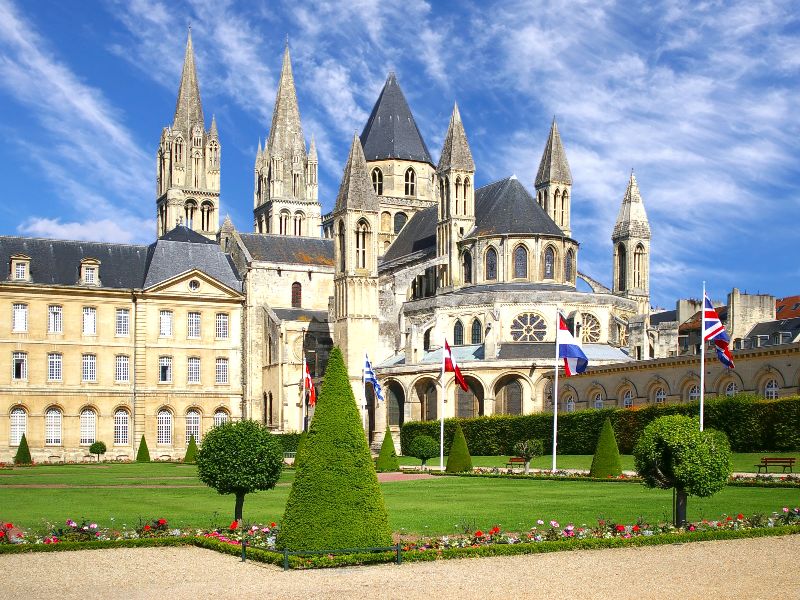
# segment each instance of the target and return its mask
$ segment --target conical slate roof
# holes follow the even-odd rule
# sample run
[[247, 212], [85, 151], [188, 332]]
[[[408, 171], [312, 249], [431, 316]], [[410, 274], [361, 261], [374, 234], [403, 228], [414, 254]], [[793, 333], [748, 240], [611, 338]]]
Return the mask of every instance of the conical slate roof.
[[562, 143], [555, 118], [554, 118], [541, 160], [535, 182], [536, 186], [550, 182], [555, 182], [568, 184], [572, 184], [571, 172]]
[[622, 203], [612, 235], [612, 240], [616, 241], [621, 238], [629, 236], [645, 239], [650, 239], [651, 235], [648, 219], [643, 202], [634, 173], [631, 171], [629, 182]]
[[564, 233], [547, 214], [515, 176], [489, 184], [475, 190], [475, 227], [468, 235], [468, 237], [483, 235], [526, 235], [535, 234], [564, 237]]
[[348, 209], [377, 212], [379, 208], [379, 201], [368, 175], [367, 165], [359, 137], [354, 134], [351, 150], [345, 167], [335, 206], [335, 211]]
[[417, 126], [404, 95], [393, 72], [389, 76], [373, 109], [360, 138], [364, 153], [368, 160], [401, 159], [425, 162], [433, 164], [430, 154]]
[[187, 137], [191, 135], [192, 128], [199, 124], [205, 132], [201, 99], [195, 64], [191, 33], [189, 29], [184, 61], [173, 124], [173, 128], [183, 131]]
[[450, 169], [456, 169], [470, 171], [474, 171], [475, 167], [466, 135], [457, 104], [455, 104], [444, 143], [439, 163], [437, 170], [441, 172]]

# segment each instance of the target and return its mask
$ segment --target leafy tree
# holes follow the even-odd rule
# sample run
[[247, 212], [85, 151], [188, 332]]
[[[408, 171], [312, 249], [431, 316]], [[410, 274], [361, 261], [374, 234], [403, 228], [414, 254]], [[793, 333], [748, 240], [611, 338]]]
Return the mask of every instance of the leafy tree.
[[235, 494], [235, 499], [234, 519], [241, 522], [243, 504], [246, 494], [257, 491], [273, 489], [280, 476], [283, 464], [282, 460], [283, 454], [281, 443], [263, 425], [251, 420], [244, 420], [236, 422], [227, 422], [213, 428], [208, 432], [196, 457], [199, 478], [207, 485], [215, 489], [221, 494]]
[[597, 444], [590, 471], [590, 476], [599, 478], [616, 477], [622, 473], [622, 467], [620, 455], [614, 431], [609, 418], [607, 417], [604, 422]]
[[28, 444], [26, 438], [25, 434], [23, 433], [18, 447], [17, 452], [14, 458], [14, 464], [19, 465], [32, 465], [32, 460]]
[[101, 441], [95, 441], [89, 448], [89, 452], [96, 455], [99, 463], [101, 453], [102, 454], [105, 454], [107, 450], [106, 444]]
[[447, 461], [445, 471], [450, 473], [467, 472], [472, 470], [472, 463], [465, 436], [459, 422], [456, 422], [456, 428]]
[[136, 462], [150, 462], [150, 456], [146, 440], [143, 434], [139, 447], [136, 458]]
[[634, 458], [636, 469], [647, 487], [668, 489], [675, 488], [677, 498], [675, 520], [675, 526], [684, 526], [686, 522], [686, 512], [687, 496], [709, 497], [724, 488], [732, 471], [730, 446], [724, 433], [710, 429], [699, 431], [699, 419], [678, 415], [659, 417], [645, 428], [639, 441], [634, 449]]
[[196, 442], [194, 435], [191, 435], [189, 443], [183, 461], [185, 463], [191, 464], [196, 463], [198, 450]]
[[396, 472], [400, 470], [400, 468], [391, 432], [388, 426], [387, 426], [380, 452], [377, 461], [376, 468], [377, 472]]
[[426, 435], [419, 435], [413, 439], [409, 447], [408, 454], [421, 460], [422, 466], [424, 468], [428, 459], [434, 458], [440, 454], [440, 442], [431, 437]]
[[517, 442], [514, 447], [515, 455], [524, 459], [525, 461], [524, 473], [529, 474], [530, 463], [532, 459], [543, 455], [544, 451], [544, 445], [542, 439], [530, 439]]
[[340, 349], [336, 346], [330, 353], [318, 403], [306, 439], [296, 457], [296, 475], [290, 492], [277, 541], [278, 547], [293, 550], [316, 550], [340, 548], [381, 547], [391, 545], [391, 531], [383, 498], [345, 364]]

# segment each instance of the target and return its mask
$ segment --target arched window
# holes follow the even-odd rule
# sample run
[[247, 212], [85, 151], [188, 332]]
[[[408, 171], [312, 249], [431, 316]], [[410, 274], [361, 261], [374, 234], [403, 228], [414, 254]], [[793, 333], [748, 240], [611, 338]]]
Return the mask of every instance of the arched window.
[[402, 426], [404, 419], [404, 393], [401, 387], [395, 383], [390, 383], [386, 388], [386, 396], [388, 419], [389, 426]]
[[466, 209], [467, 203], [466, 201], [468, 201], [470, 197], [470, 181], [469, 177], [465, 177], [464, 181], [464, 185], [463, 189], [464, 193], [463, 195], [465, 202], [465, 214], [467, 214], [467, 210]]
[[178, 137], [174, 143], [174, 154], [176, 163], [183, 162], [183, 142], [182, 138]]
[[726, 385], [725, 390], [725, 395], [729, 397], [736, 395], [737, 391], [737, 387], [736, 382], [732, 381]]
[[454, 326], [454, 333], [453, 337], [454, 339], [454, 345], [464, 345], [464, 330], [463, 325], [460, 320], [457, 320]]
[[464, 283], [472, 283], [472, 259], [470, 251], [465, 251], [462, 258], [463, 271]]
[[549, 245], [545, 250], [544, 254], [543, 269], [543, 279], [554, 279], [554, 270], [555, 254], [553, 248]]
[[489, 248], [486, 253], [485, 262], [486, 280], [497, 280], [497, 251], [493, 248]]
[[413, 168], [409, 167], [405, 173], [405, 196], [416, 196], [416, 176], [415, 172]]
[[573, 268], [574, 254], [572, 250], [569, 250], [566, 255], [564, 267], [564, 273], [565, 283], [569, 283], [573, 281]]
[[624, 408], [632, 408], [634, 404], [633, 395], [632, 390], [626, 390], [623, 397], [623, 404]]
[[431, 346], [431, 340], [432, 328], [430, 328], [424, 332], [423, 341], [423, 349], [426, 351], [430, 350]]
[[219, 144], [215, 141], [211, 141], [209, 145], [209, 160], [211, 168], [215, 168], [219, 166]]
[[292, 308], [302, 308], [302, 285], [298, 282], [294, 282], [291, 287], [291, 304]]
[[568, 394], [565, 399], [566, 409], [567, 412], [574, 412], [575, 408], [575, 400], [573, 394]]
[[471, 344], [478, 344], [482, 343], [482, 325], [479, 319], [475, 318], [472, 323], [471, 328]]
[[427, 420], [429, 421], [437, 419], [437, 411], [438, 407], [437, 400], [437, 386], [429, 380], [421, 384], [422, 388], [419, 394], [422, 405], [421, 410], [421, 416], [423, 420]]
[[213, 220], [214, 206], [209, 202], [204, 202], [201, 206], [201, 226], [202, 230], [207, 232], [214, 230]]
[[339, 261], [340, 271], [343, 272], [346, 270], [346, 254], [345, 233], [345, 229], [343, 221], [339, 221], [339, 226], [337, 238], [338, 243], [337, 244], [339, 252]]
[[86, 408], [81, 411], [80, 416], [80, 445], [90, 445], [95, 442], [96, 434], [96, 414], [94, 410]]
[[771, 400], [778, 398], [779, 385], [777, 379], [771, 379], [766, 382], [764, 389], [764, 397]]
[[356, 227], [356, 268], [363, 269], [367, 269], [367, 255], [368, 233], [368, 226], [366, 222], [360, 221]]
[[228, 414], [225, 410], [219, 409], [214, 412], [214, 426], [217, 427], [228, 422], [229, 418]]
[[186, 445], [188, 446], [190, 442], [190, 438], [194, 437], [196, 443], [201, 443], [200, 434], [200, 425], [201, 419], [200, 412], [195, 409], [189, 409], [186, 414], [185, 441]]
[[114, 414], [114, 426], [113, 441], [114, 445], [129, 445], [129, 413], [123, 409], [117, 409]]
[[197, 203], [191, 199], [186, 201], [184, 208], [185, 212], [185, 222], [187, 227], [193, 228], [193, 223], [196, 216], [197, 210]]
[[443, 179], [439, 179], [439, 192], [440, 210], [442, 217], [446, 216], [446, 205], [445, 201], [446, 195], [445, 188], [445, 184]]
[[397, 212], [394, 217], [394, 233], [397, 234], [402, 230], [408, 220], [406, 213], [402, 212]]
[[456, 416], [460, 418], [472, 418], [483, 414], [483, 393], [479, 386], [476, 386], [471, 380], [467, 380], [468, 390], [466, 391], [456, 386]]
[[567, 227], [568, 202], [568, 193], [565, 189], [562, 195], [560, 215], [560, 222], [562, 227]]
[[694, 401], [698, 401], [700, 397], [700, 389], [698, 385], [694, 384], [689, 388], [688, 395], [688, 399], [690, 402]]
[[296, 212], [294, 216], [294, 236], [303, 236], [305, 218], [303, 212]]
[[[461, 188], [462, 184], [461, 179], [460, 177], [457, 177], [455, 181], [455, 199], [458, 207], [458, 199], [461, 197]], [[456, 209], [458, 213], [458, 208]]]
[[603, 409], [604, 405], [604, 403], [602, 395], [599, 391], [594, 395], [593, 404], [593, 405], [595, 409]]
[[11, 446], [18, 446], [23, 435], [27, 433], [27, 414], [24, 408], [16, 407], [10, 411], [10, 439], [9, 441]]
[[665, 402], [666, 398], [666, 393], [664, 389], [660, 387], [656, 390], [655, 395], [655, 403], [658, 404], [662, 404]]
[[543, 199], [542, 206], [544, 211], [549, 214], [549, 194], [547, 190], [545, 190], [543, 194]]
[[164, 445], [172, 445], [172, 413], [166, 409], [160, 409], [157, 414], [157, 444]]
[[288, 235], [290, 219], [291, 217], [289, 211], [282, 211], [279, 216], [279, 235]]
[[58, 408], [52, 407], [45, 412], [45, 445], [61, 445], [62, 441], [62, 413]]
[[618, 291], [626, 291], [627, 287], [626, 283], [626, 271], [627, 267], [626, 250], [624, 245], [621, 243], [617, 245], [617, 263]]
[[639, 243], [634, 250], [634, 265], [633, 282], [634, 288], [644, 288], [644, 270], [645, 272], [644, 257], [645, 252], [644, 247]]
[[392, 218], [390, 212], [383, 212], [381, 215], [381, 231], [387, 232], [391, 232], [391, 224]]
[[514, 279], [526, 279], [528, 271], [528, 256], [527, 249], [523, 246], [518, 246], [514, 251]]
[[376, 194], [380, 196], [383, 194], [383, 175], [381, 169], [376, 167], [372, 170], [371, 175], [373, 187]]
[[498, 391], [496, 398], [495, 414], [521, 415], [522, 411], [522, 387], [517, 379], [511, 379], [506, 381]]
[[554, 194], [553, 211], [553, 220], [555, 221], [560, 225], [562, 224], [558, 222], [559, 216], [559, 212], [561, 199], [561, 195], [560, 190], [556, 189]]

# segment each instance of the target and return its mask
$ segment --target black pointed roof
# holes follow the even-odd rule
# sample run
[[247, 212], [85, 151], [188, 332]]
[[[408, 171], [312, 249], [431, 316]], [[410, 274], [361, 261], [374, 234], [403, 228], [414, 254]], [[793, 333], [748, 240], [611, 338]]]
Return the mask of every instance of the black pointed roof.
[[364, 128], [360, 138], [367, 161], [386, 159], [401, 159], [425, 162], [434, 165], [430, 154], [417, 126], [404, 95], [393, 72], [389, 76]]

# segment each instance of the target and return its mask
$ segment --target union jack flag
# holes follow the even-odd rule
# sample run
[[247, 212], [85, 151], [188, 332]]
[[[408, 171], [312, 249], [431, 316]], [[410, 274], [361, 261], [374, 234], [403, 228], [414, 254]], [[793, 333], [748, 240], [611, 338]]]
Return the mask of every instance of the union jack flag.
[[729, 347], [729, 343], [730, 339], [725, 330], [725, 328], [707, 295], [704, 295], [704, 312], [703, 314], [704, 322], [703, 343], [713, 340], [718, 358], [727, 368], [734, 369], [734, 364], [733, 359]]

